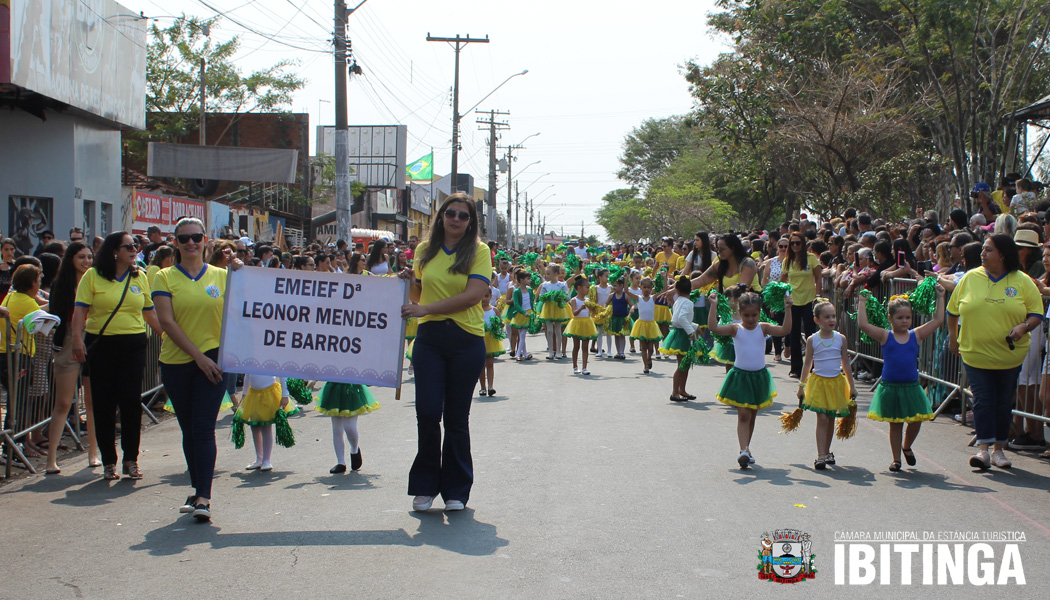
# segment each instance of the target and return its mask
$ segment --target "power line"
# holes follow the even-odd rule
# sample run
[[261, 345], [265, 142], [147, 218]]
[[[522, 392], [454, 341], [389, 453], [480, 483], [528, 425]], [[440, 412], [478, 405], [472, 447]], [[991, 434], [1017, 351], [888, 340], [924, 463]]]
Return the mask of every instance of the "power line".
[[226, 12], [221, 11], [214, 7], [204, 0], [196, 0], [201, 4], [211, 10], [227, 19], [233, 23], [254, 34], [281, 45], [308, 52], [314, 52], [328, 54], [330, 50], [321, 50], [303, 47], [288, 43], [280, 40], [271, 35], [260, 32], [245, 24], [231, 16]]

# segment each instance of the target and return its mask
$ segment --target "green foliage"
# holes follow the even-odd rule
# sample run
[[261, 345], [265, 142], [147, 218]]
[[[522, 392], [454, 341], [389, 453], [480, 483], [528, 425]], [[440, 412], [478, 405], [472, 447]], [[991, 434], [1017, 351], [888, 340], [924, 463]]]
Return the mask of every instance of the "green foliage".
[[623, 145], [623, 153], [620, 158], [622, 167], [617, 174], [619, 178], [643, 190], [647, 187], [682, 155], [699, 147], [701, 140], [692, 127], [691, 121], [681, 115], [660, 119], [648, 119], [626, 136]]

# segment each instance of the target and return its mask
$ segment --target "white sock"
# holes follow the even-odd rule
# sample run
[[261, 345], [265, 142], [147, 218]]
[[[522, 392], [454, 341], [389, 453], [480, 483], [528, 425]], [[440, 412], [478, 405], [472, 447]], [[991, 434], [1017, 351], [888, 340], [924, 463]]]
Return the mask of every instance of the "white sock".
[[338, 464], [346, 465], [345, 456], [344, 429], [343, 422], [346, 418], [335, 416], [331, 417], [332, 425], [332, 434], [333, 446]]
[[357, 424], [358, 417], [356, 416], [344, 418], [344, 424], [343, 422], [344, 431], [350, 446], [351, 454], [356, 454], [359, 450], [359, 434]]
[[519, 338], [517, 356], [522, 358], [526, 353], [526, 338], [527, 330], [521, 329], [523, 330], [519, 330]]
[[598, 332], [597, 345], [597, 354], [601, 354], [603, 347], [603, 337], [604, 339], [603, 331], [601, 327], [597, 328]]
[[261, 429], [263, 456], [263, 462], [270, 462], [274, 443], [273, 425], [268, 425], [260, 428]]

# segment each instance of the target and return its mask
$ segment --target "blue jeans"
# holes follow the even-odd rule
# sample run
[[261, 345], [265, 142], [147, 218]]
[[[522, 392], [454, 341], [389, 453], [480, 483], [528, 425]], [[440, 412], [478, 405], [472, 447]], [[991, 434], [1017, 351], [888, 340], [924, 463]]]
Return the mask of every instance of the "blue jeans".
[[973, 410], [977, 444], [1005, 444], [1008, 440], [1018, 378], [1021, 366], [1005, 369], [983, 369], [964, 364], [965, 369], [974, 398]]
[[[183, 449], [192, 485], [195, 489], [194, 495], [210, 499], [217, 452], [215, 434], [217, 416], [226, 388], [226, 374], [219, 383], [212, 383], [193, 361], [182, 364], [160, 364], [162, 382], [173, 406], [177, 420], [183, 435]], [[218, 348], [205, 352], [207, 357], [218, 363]]]
[[[408, 494], [415, 496], [441, 496], [445, 501], [458, 500], [466, 503], [473, 483], [473, 474], [469, 430], [469, 413], [475, 387], [484, 364], [486, 351], [483, 337], [470, 334], [449, 320], [420, 323], [413, 351], [415, 378], [418, 443], [417, 453], [409, 474]], [[442, 420], [444, 425], [444, 443], [441, 430]]]

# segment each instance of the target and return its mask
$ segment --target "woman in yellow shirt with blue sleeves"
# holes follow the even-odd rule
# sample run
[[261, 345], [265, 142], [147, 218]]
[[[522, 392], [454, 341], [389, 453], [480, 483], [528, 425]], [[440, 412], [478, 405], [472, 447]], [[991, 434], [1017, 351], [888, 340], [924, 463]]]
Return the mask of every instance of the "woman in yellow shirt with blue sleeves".
[[155, 315], [146, 273], [136, 267], [138, 248], [132, 236], [125, 232], [115, 232], [106, 237], [95, 257], [93, 267], [86, 272], [78, 285], [73, 318], [73, 354], [79, 362], [89, 362], [96, 436], [103, 463], [105, 480], [116, 480], [121, 478], [116, 469], [115, 431], [116, 411], [119, 406], [121, 422], [121, 446], [123, 453], [123, 473], [133, 479], [143, 478], [137, 462], [139, 447], [142, 409], [141, 395], [147, 349], [146, 323], [159, 332], [159, 324]]
[[[175, 227], [175, 265], [161, 270], [155, 276], [153, 294], [159, 321], [165, 334], [160, 357], [161, 379], [170, 398], [183, 436], [183, 449], [194, 493], [188, 497], [179, 512], [190, 513], [200, 521], [211, 520], [210, 499], [217, 451], [215, 436], [216, 419], [226, 390], [226, 379], [217, 364], [227, 273], [226, 269], [208, 264], [204, 262], [205, 227], [199, 219], [187, 217], [180, 220]], [[236, 268], [240, 261], [231, 260], [232, 267]]]
[[[400, 277], [415, 279], [409, 293], [411, 302], [402, 306], [402, 317], [420, 319], [412, 355], [415, 368], [418, 451], [409, 474], [408, 494], [413, 496], [413, 510], [426, 511], [431, 507], [434, 497], [440, 494], [445, 501], [445, 510], [464, 510], [473, 482], [469, 429], [469, 411], [475, 385], [485, 364], [486, 352], [481, 301], [488, 290], [492, 270], [491, 255], [488, 246], [478, 240], [478, 218], [474, 202], [462, 192], [446, 198], [438, 212], [428, 241], [418, 244], [413, 271], [403, 270]], [[445, 441], [442, 445], [441, 421], [443, 420]]]

